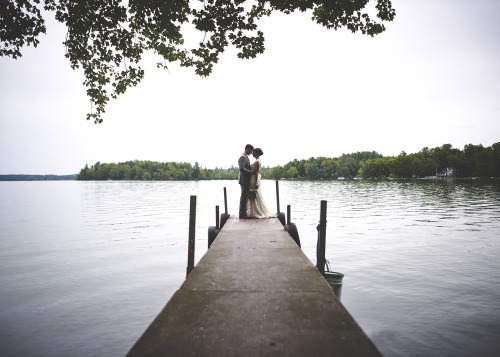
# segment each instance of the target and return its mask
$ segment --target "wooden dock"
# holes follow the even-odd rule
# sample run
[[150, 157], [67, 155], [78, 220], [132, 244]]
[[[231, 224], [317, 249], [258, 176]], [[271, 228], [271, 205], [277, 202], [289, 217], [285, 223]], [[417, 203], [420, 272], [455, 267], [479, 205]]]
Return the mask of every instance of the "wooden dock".
[[377, 349], [337, 298], [326, 281], [293, 240], [276, 218], [257, 220], [242, 220], [230, 218], [219, 233], [215, 241], [179, 289], [129, 352], [128, 356], [342, 356], [382, 356]]

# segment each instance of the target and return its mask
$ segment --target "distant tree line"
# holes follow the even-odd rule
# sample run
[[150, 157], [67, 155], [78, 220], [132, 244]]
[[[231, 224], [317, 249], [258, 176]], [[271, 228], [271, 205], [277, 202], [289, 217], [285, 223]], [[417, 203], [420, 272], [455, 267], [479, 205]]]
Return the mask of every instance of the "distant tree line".
[[77, 180], [153, 180], [160, 181], [183, 180], [203, 180], [226, 179], [237, 179], [239, 170], [234, 167], [227, 169], [218, 168], [212, 169], [203, 168], [196, 162], [194, 166], [189, 163], [163, 162], [143, 161], [135, 160], [119, 163], [102, 163], [98, 162], [90, 167], [87, 164], [77, 175]]
[[304, 160], [294, 160], [283, 166], [277, 166], [269, 169], [265, 177], [275, 179], [283, 178], [296, 179], [332, 179], [361, 177], [365, 179], [374, 178], [419, 178], [429, 176], [478, 177], [500, 177], [500, 142], [494, 144], [490, 147], [484, 147], [480, 145], [466, 145], [463, 150], [454, 148], [449, 143], [432, 149], [425, 147], [420, 152], [413, 154], [407, 154], [403, 151], [400, 155], [393, 157], [385, 157], [375, 152], [359, 152], [351, 154], [345, 154], [337, 158], [329, 158], [321, 157]]
[[0, 175], [0, 181], [42, 181], [65, 180], [76, 180], [76, 174], [68, 175], [34, 175], [14, 174], [8, 175]]
[[[425, 147], [419, 153], [409, 154], [402, 152], [399, 156], [385, 157], [375, 151], [346, 154], [336, 158], [317, 157], [306, 160], [300, 160], [294, 159], [283, 166], [263, 167], [261, 171], [263, 178], [272, 179], [303, 179], [308, 180], [350, 178], [360, 177], [365, 179], [376, 178], [419, 178], [429, 176], [476, 177], [500, 177], [500, 142], [486, 148], [481, 145], [466, 145], [463, 150], [453, 148], [449, 143], [432, 149]], [[76, 180], [194, 180], [237, 179], [239, 171], [238, 167], [208, 169], [202, 167], [196, 162], [194, 166], [188, 163], [141, 161], [136, 160], [119, 163], [97, 163], [90, 167], [86, 165], [77, 175]]]
[[349, 154], [344, 154], [338, 158], [327, 158], [325, 157], [311, 158], [307, 160], [299, 160], [295, 159], [282, 166], [271, 167], [266, 174], [266, 178], [279, 179], [279, 178], [296, 179], [308, 179], [312, 180], [321, 179], [336, 179], [340, 177], [350, 178], [357, 177], [362, 162], [381, 158], [383, 156], [373, 151], [371, 152], [360, 152]]

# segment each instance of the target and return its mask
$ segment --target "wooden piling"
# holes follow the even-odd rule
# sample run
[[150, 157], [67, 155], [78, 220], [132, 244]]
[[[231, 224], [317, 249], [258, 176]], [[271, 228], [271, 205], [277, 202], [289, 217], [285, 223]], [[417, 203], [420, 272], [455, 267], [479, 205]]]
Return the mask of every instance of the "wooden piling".
[[291, 206], [289, 205], [287, 205], [287, 224], [290, 224], [291, 222]]
[[219, 213], [219, 207], [217, 204], [216, 209], [216, 229], [220, 229]]
[[280, 209], [279, 192], [279, 182], [280, 181], [276, 180], [276, 193], [277, 209], [277, 213], [280, 213]]
[[228, 214], [227, 196], [227, 191], [225, 186], [224, 188], [224, 202], [225, 210], [225, 214]]
[[188, 252], [188, 261], [186, 277], [188, 276], [194, 267], [195, 242], [196, 215], [196, 202], [197, 196], [193, 195], [190, 198], [190, 205], [189, 228]]
[[317, 251], [317, 268], [323, 276], [324, 275], [325, 269], [325, 260], [326, 238], [326, 233], [327, 201], [323, 200], [321, 201], [320, 214], [319, 231]]

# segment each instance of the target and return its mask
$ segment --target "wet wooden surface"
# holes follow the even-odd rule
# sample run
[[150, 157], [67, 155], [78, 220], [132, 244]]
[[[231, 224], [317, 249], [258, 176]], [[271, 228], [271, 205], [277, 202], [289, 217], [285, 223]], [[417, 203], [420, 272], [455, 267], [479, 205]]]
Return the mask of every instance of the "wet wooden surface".
[[179, 289], [129, 352], [128, 356], [359, 356], [380, 356], [379, 352], [334, 294], [329, 285], [285, 230], [278, 219], [245, 220], [230, 217], [210, 248]]

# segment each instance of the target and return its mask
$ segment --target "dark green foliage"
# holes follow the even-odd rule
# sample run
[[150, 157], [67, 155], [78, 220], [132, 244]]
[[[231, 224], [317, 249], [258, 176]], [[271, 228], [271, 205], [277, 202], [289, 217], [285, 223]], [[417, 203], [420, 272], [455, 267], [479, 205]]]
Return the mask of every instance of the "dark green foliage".
[[12, 175], [0, 175], [0, 181], [43, 181], [66, 180], [73, 180], [77, 179], [75, 174], [71, 175], [25, 175], [19, 174], [21, 175], [10, 174]]
[[[166, 67], [168, 62], [179, 62], [181, 66], [194, 67], [197, 75], [208, 76], [224, 51], [230, 44], [238, 49], [237, 57], [244, 59], [253, 58], [265, 51], [264, 34], [258, 30], [257, 21], [264, 16], [269, 16], [274, 12], [312, 11], [312, 19], [324, 27], [336, 29], [344, 27], [352, 31], [374, 36], [386, 30], [382, 22], [394, 20], [395, 13], [390, 0], [241, 0], [177, 0], [173, 1], [157, 0], [95, 0], [87, 1], [65, 0], [0, 0], [0, 56], [21, 57], [21, 47], [32, 45], [36, 47], [40, 33], [46, 33], [45, 23], [41, 10], [54, 13], [56, 19], [67, 26], [66, 55], [74, 69], [82, 67], [85, 78], [84, 83], [93, 108], [86, 118], [100, 124], [108, 100], [124, 93], [128, 87], [137, 85], [145, 75], [139, 64], [145, 51], [151, 50], [160, 56], [159, 67]], [[190, 49], [184, 47], [183, 24], [191, 23], [201, 34], [202, 40], [196, 48]], [[364, 8], [372, 1], [376, 9], [376, 20], [371, 19]]]
[[121, 163], [103, 163], [98, 162], [91, 167], [85, 166], [77, 176], [77, 180], [150, 180], [161, 181], [184, 180], [231, 179], [237, 179], [238, 173], [238, 169], [234, 167], [227, 169], [218, 168], [214, 169], [208, 169], [200, 167], [197, 162], [194, 166], [188, 163], [141, 161], [129, 161]]
[[20, 49], [26, 45], [32, 45], [36, 48], [39, 42], [38, 37], [40, 33], [45, 33], [46, 29], [44, 23], [40, 10], [37, 6], [41, 1], [35, 0], [31, 1], [27, 0], [0, 0], [0, 56], [9, 56], [16, 59], [22, 56]]
[[489, 147], [485, 148], [481, 145], [466, 145], [463, 151], [453, 148], [449, 143], [432, 149], [425, 148], [418, 153], [408, 155], [404, 152], [395, 157], [385, 157], [375, 152], [359, 152], [351, 154], [344, 154], [338, 158], [311, 158], [307, 160], [294, 160], [283, 166], [277, 166], [268, 170], [266, 178], [278, 179], [282, 178], [293, 179], [329, 179], [361, 177], [366, 178], [417, 178], [429, 176], [445, 176], [450, 173], [453, 177], [500, 177], [500, 143], [496, 143]]
[[371, 152], [358, 152], [350, 154], [344, 154], [338, 158], [327, 158], [323, 157], [315, 158], [310, 158], [307, 160], [300, 160], [295, 159], [282, 167], [280, 166], [274, 167], [268, 170], [266, 178], [281, 179], [279, 178], [302, 179], [336, 179], [340, 177], [347, 178], [352, 178], [357, 177], [362, 163], [367, 160], [377, 159], [383, 156], [373, 151]]
[[[266, 179], [303, 179], [307, 180], [349, 178], [361, 177], [366, 179], [373, 178], [416, 178], [428, 176], [446, 176], [448, 168], [453, 170], [451, 176], [456, 177], [500, 177], [500, 142], [485, 148], [481, 145], [466, 145], [463, 151], [446, 144], [432, 149], [424, 148], [420, 152], [413, 154], [402, 153], [395, 157], [384, 157], [376, 152], [358, 152], [350, 154], [344, 154], [337, 158], [329, 158], [323, 157], [300, 160], [295, 159], [282, 166], [260, 168], [262, 177]], [[147, 161], [129, 161], [122, 163], [102, 164], [98, 162], [89, 168], [87, 164], [77, 176], [77, 180], [200, 180], [223, 179], [237, 179], [239, 171], [238, 167], [208, 169], [202, 167], [197, 163], [193, 166], [189, 163], [180, 163], [170, 162], [166, 163]]]

